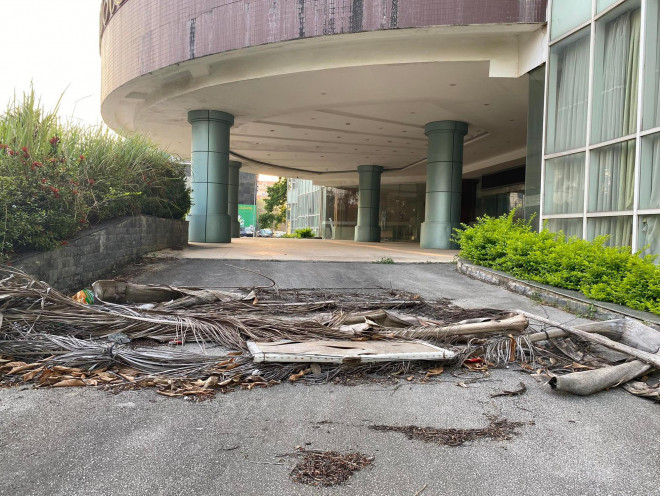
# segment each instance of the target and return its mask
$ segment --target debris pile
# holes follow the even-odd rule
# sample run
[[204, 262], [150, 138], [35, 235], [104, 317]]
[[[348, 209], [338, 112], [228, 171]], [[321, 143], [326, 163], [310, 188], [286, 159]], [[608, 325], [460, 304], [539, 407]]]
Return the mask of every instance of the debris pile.
[[302, 459], [294, 467], [290, 474], [291, 479], [296, 482], [314, 486], [334, 486], [342, 483], [349, 479], [355, 472], [371, 464], [374, 459], [358, 452], [344, 453], [333, 451], [322, 451], [299, 448], [295, 454]]
[[510, 440], [514, 435], [518, 434], [517, 429], [527, 424], [533, 425], [533, 422], [512, 422], [506, 419], [493, 416], [489, 416], [489, 425], [484, 428], [474, 428], [470, 429], [419, 427], [413, 426], [370, 425], [369, 428], [376, 431], [386, 431], [404, 433], [411, 440], [419, 440], [428, 443], [457, 447], [462, 445], [466, 442], [473, 441], [483, 438], [489, 438], [496, 441]]
[[[489, 374], [489, 369], [514, 363], [559, 390], [586, 395], [625, 383], [628, 392], [658, 400], [660, 386], [652, 374], [654, 368], [660, 368], [660, 332], [629, 318], [571, 326], [518, 310], [463, 309], [446, 300], [424, 301], [417, 295], [395, 290], [280, 290], [273, 286], [225, 290], [132, 284], [118, 281], [96, 281], [93, 298], [73, 299], [13, 268], [0, 266], [0, 383], [4, 386], [29, 382], [38, 387], [85, 386], [116, 390], [150, 387], [167, 396], [206, 399], [219, 392], [270, 386], [282, 381], [343, 382], [375, 378], [427, 382], [460, 368], [473, 374]], [[501, 393], [510, 397], [522, 393], [525, 389]]]

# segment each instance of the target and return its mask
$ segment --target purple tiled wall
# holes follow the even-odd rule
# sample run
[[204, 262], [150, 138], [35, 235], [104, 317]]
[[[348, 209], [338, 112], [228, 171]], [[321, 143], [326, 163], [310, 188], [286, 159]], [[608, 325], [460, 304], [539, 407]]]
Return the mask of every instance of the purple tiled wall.
[[126, 0], [108, 11], [108, 3], [115, 0], [104, 0], [101, 13], [102, 36], [101, 41], [103, 97], [122, 84], [140, 75], [180, 62], [216, 53], [270, 43], [325, 35], [440, 25], [535, 23], [546, 22], [546, 0]]

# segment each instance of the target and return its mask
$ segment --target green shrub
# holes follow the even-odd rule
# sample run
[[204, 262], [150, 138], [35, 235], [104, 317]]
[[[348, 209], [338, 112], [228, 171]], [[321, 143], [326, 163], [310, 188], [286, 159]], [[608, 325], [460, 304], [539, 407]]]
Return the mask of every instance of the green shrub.
[[310, 228], [304, 228], [300, 229], [296, 229], [295, 232], [296, 237], [301, 238], [312, 238], [314, 237], [314, 233], [312, 229]]
[[87, 127], [60, 123], [55, 111], [45, 112], [32, 91], [24, 95], [21, 101], [14, 100], [0, 117], [0, 261], [13, 253], [34, 249], [42, 250], [51, 248], [74, 235], [79, 230], [101, 221], [125, 215], [146, 214], [178, 219], [183, 218], [190, 207], [190, 195], [185, 183], [184, 167], [168, 154], [158, 149], [141, 135], [122, 138], [101, 127]]
[[660, 267], [654, 264], [655, 256], [632, 254], [629, 247], [605, 247], [606, 237], [600, 237], [591, 242], [575, 238], [567, 240], [562, 233], [553, 233], [545, 229], [540, 232], [534, 231], [529, 222], [514, 219], [514, 212], [497, 218], [482, 217], [472, 226], [464, 226], [455, 232], [454, 239], [460, 246], [460, 256], [482, 266], [504, 271], [516, 277], [568, 289], [580, 291], [589, 298], [621, 304], [636, 309], [660, 314]]

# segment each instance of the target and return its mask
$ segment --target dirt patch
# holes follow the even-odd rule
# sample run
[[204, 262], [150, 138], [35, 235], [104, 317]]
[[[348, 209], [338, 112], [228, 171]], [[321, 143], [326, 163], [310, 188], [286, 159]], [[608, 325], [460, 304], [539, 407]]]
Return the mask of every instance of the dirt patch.
[[342, 483], [349, 479], [355, 472], [371, 464], [374, 459], [358, 452], [353, 452], [344, 454], [334, 451], [322, 451], [299, 449], [296, 455], [302, 458], [291, 471], [290, 476], [294, 482], [315, 486], [334, 486]]
[[525, 425], [533, 425], [533, 422], [513, 422], [502, 418], [491, 416], [487, 427], [475, 429], [458, 429], [452, 428], [440, 429], [429, 427], [378, 425], [369, 426], [370, 429], [378, 431], [387, 431], [404, 433], [410, 440], [419, 440], [428, 443], [456, 447], [463, 445], [466, 442], [486, 438], [496, 441], [510, 440], [513, 436], [518, 434], [517, 429]]

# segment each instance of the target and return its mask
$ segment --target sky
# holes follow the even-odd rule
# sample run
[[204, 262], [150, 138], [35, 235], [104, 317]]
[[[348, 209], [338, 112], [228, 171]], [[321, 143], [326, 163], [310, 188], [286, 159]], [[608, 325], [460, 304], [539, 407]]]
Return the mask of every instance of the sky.
[[[2, 56], [0, 71], [0, 113], [2, 113], [15, 94], [20, 97], [24, 91], [29, 91], [31, 81], [45, 109], [53, 109], [61, 96], [59, 116], [78, 124], [95, 125], [103, 123], [100, 113], [100, 100], [101, 70], [99, 48], [99, 24], [100, 0], [0, 0], [0, 52]], [[263, 180], [277, 180], [276, 176], [262, 176]]]
[[15, 93], [19, 95], [29, 89], [31, 80], [37, 94], [46, 108], [52, 109], [60, 96], [64, 93], [60, 109], [60, 116], [81, 124], [98, 124], [102, 122], [100, 114], [100, 87], [99, 22], [100, 0], [0, 0], [0, 44], [2, 56], [0, 72], [0, 113], [4, 109]]

